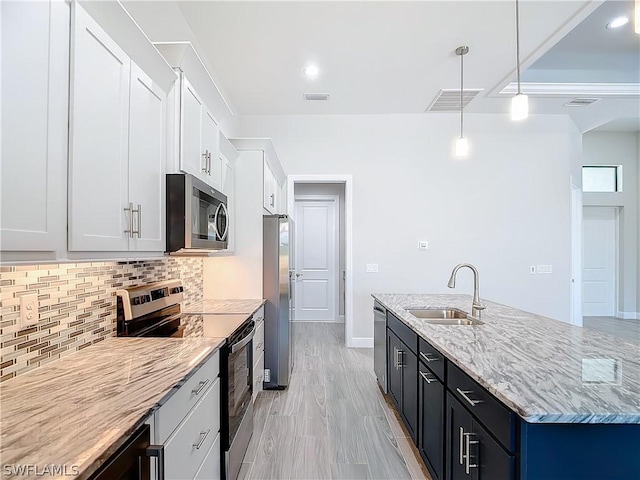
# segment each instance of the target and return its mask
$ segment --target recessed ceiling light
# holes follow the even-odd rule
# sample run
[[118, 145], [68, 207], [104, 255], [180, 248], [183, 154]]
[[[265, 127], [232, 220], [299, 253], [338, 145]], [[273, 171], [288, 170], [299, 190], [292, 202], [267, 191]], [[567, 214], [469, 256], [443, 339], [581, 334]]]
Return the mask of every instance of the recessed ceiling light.
[[623, 26], [629, 22], [629, 18], [626, 16], [622, 16], [614, 18], [611, 22], [607, 23], [607, 28], [610, 29], [615, 29]]
[[307, 65], [303, 70], [304, 75], [308, 77], [314, 77], [318, 75], [319, 74], [319, 70], [317, 66], [311, 65]]

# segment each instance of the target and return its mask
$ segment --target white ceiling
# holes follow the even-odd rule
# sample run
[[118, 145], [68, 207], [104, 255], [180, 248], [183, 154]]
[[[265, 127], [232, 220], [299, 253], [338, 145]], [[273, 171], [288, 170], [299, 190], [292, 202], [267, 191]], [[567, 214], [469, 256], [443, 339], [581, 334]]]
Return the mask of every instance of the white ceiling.
[[[239, 114], [306, 114], [313, 113], [360, 114], [423, 113], [442, 88], [459, 88], [459, 62], [454, 52], [457, 46], [468, 45], [471, 51], [465, 58], [465, 87], [491, 90], [513, 77], [515, 66], [515, 36], [514, 3], [510, 1], [448, 1], [327, 2], [246, 2], [186, 1], [178, 4], [209, 63], [215, 66], [216, 75]], [[539, 50], [560, 33], [577, 16], [587, 16], [590, 0], [521, 1], [521, 49], [523, 61], [540, 54]], [[508, 112], [508, 98], [486, 98], [482, 92], [469, 106], [469, 111]], [[301, 71], [307, 63], [315, 63], [322, 71], [316, 80], [305, 79]], [[330, 93], [329, 102], [305, 102], [302, 95], [307, 92]]]

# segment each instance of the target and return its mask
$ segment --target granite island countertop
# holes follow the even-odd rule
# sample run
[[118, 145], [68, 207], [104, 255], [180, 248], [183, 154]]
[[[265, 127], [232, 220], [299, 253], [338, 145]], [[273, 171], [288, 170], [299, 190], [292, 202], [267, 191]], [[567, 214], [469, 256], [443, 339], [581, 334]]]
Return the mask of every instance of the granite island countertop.
[[[189, 377], [225, 343], [223, 338], [112, 338], [2, 383], [0, 390], [0, 455], [3, 479], [6, 465], [38, 465], [40, 473], [48, 465], [67, 465], [67, 478], [86, 479], [142, 425], [153, 411], [166, 402]], [[23, 475], [19, 478], [36, 478], [30, 470], [31, 477]]]
[[486, 308], [481, 315], [482, 325], [458, 326], [431, 324], [408, 313], [405, 309], [413, 307], [451, 307], [471, 312], [471, 295], [372, 294], [373, 297], [528, 423], [587, 423], [640, 424], [640, 347], [600, 332], [571, 325], [555, 320], [482, 299]]
[[216, 315], [221, 314], [244, 314], [251, 315], [255, 313], [267, 301], [263, 299], [206, 299], [201, 301], [195, 302], [190, 305], [183, 308], [183, 313], [190, 314], [212, 314]]

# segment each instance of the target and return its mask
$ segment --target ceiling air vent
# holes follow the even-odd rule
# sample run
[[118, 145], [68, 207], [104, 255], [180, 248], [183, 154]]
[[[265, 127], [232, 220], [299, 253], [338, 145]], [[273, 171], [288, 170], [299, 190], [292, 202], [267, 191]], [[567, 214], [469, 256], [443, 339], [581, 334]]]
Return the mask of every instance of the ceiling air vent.
[[329, 94], [325, 93], [305, 93], [304, 95], [304, 99], [308, 101], [325, 101], [329, 100]]
[[[442, 89], [432, 103], [426, 110], [428, 112], [459, 112], [460, 108], [460, 89]], [[464, 108], [484, 89], [463, 89], [462, 102]]]
[[564, 106], [571, 107], [585, 107], [590, 105], [600, 100], [600, 98], [575, 98], [565, 104], [564, 105]]

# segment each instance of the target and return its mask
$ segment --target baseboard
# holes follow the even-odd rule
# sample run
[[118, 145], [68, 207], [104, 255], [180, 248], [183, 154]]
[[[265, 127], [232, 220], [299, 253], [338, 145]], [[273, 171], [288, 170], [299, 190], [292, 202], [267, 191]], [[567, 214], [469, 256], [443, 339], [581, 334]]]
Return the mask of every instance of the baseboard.
[[618, 311], [616, 317], [624, 319], [627, 319], [640, 320], [640, 312], [626, 312]]
[[350, 347], [355, 348], [373, 348], [374, 346], [374, 339], [371, 337], [353, 337], [350, 343]]

